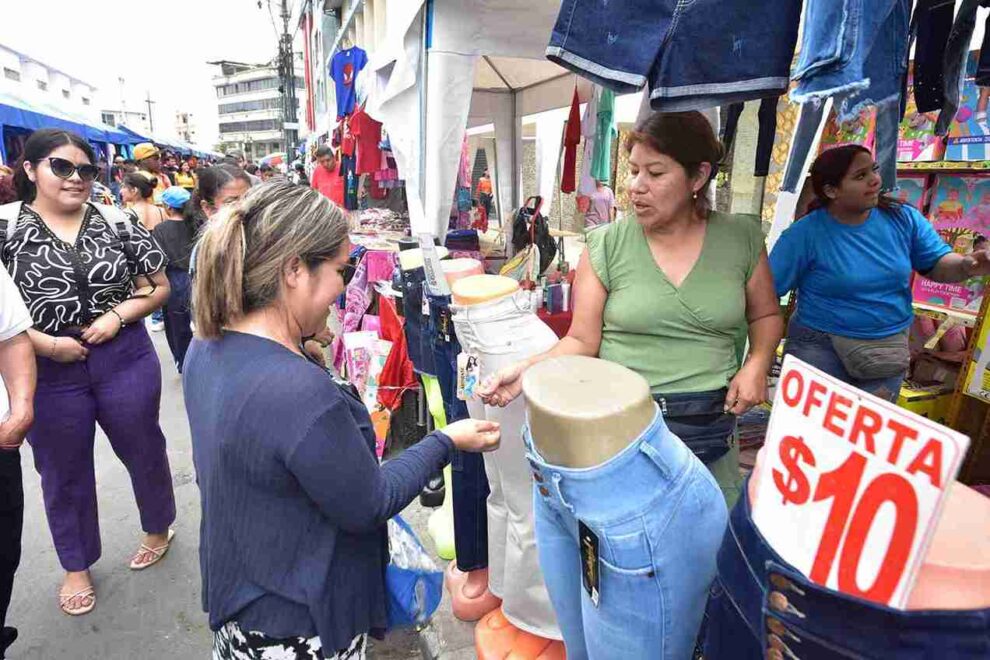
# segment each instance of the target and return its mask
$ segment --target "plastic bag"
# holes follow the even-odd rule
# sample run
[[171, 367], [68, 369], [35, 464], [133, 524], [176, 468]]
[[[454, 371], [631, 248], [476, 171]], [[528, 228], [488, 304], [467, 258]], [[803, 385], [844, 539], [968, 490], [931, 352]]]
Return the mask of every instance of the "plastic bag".
[[388, 535], [390, 562], [386, 568], [386, 588], [388, 593], [387, 612], [387, 624], [389, 629], [423, 625], [433, 616], [441, 601], [443, 576], [409, 525], [398, 515], [388, 521]]
[[512, 278], [520, 282], [529, 281], [535, 281], [539, 274], [540, 253], [538, 245], [531, 244], [525, 247], [514, 255], [500, 270], [500, 275]]

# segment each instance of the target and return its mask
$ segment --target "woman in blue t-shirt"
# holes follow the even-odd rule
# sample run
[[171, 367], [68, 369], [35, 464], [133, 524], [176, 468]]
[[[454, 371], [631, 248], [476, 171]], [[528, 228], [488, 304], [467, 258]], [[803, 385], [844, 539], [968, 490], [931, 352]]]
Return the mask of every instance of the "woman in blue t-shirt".
[[908, 333], [913, 317], [910, 283], [913, 270], [936, 282], [960, 282], [974, 276], [990, 275], [990, 256], [983, 249], [968, 255], [955, 254], [918, 210], [881, 194], [881, 177], [869, 150], [859, 145], [850, 145], [823, 152], [812, 165], [810, 179], [815, 196], [811, 211], [783, 233], [769, 256], [778, 296], [793, 290], [797, 293], [797, 305], [788, 328], [784, 351], [862, 390], [895, 401], [909, 363]]

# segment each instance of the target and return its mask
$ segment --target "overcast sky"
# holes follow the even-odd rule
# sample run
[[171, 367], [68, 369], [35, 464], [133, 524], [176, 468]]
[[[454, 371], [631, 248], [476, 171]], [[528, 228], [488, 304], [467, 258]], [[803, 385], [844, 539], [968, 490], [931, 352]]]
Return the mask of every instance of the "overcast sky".
[[272, 60], [277, 51], [277, 35], [268, 11], [268, 1], [280, 30], [279, 0], [263, 0], [259, 10], [257, 0], [3, 0], [0, 21], [0, 42], [98, 87], [96, 99], [120, 106], [120, 76], [125, 79], [127, 110], [142, 110], [146, 90], [151, 92], [156, 133], [174, 137], [175, 110], [194, 112], [200, 144], [211, 146], [217, 141], [217, 98], [210, 78], [219, 71], [205, 62], [222, 59], [262, 63]]

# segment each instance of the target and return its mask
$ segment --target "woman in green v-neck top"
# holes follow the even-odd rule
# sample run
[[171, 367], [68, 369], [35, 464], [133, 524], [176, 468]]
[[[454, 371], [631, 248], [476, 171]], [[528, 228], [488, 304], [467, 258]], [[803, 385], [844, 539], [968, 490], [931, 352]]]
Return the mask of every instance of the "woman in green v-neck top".
[[[709, 124], [699, 112], [655, 113], [640, 123], [626, 144], [630, 163], [629, 193], [636, 216], [588, 232], [588, 248], [579, 261], [574, 287], [574, 318], [569, 333], [551, 351], [497, 372], [478, 388], [480, 397], [491, 405], [506, 405], [520, 393], [522, 372], [537, 361], [568, 354], [595, 356], [627, 366], [646, 378], [669, 426], [711, 470], [731, 507], [739, 493], [738, 448], [735, 443], [736, 416], [767, 399], [767, 375], [784, 329], [758, 217], [711, 212], [706, 198], [722, 150]], [[741, 366], [737, 357], [737, 343], [748, 333], [749, 354]]]

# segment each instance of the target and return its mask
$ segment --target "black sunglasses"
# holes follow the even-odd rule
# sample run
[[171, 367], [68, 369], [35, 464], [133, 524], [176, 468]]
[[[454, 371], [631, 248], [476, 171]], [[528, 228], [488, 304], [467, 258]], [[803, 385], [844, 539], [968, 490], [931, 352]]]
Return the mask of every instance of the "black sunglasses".
[[88, 164], [77, 165], [66, 159], [55, 157], [51, 157], [47, 159], [54, 175], [62, 179], [70, 179], [74, 174], [78, 173], [80, 179], [85, 182], [91, 182], [95, 180], [99, 173], [99, 169], [96, 165]]

